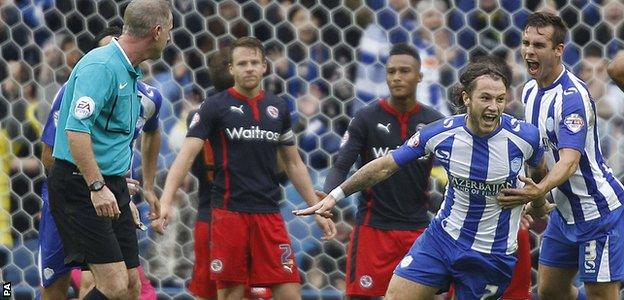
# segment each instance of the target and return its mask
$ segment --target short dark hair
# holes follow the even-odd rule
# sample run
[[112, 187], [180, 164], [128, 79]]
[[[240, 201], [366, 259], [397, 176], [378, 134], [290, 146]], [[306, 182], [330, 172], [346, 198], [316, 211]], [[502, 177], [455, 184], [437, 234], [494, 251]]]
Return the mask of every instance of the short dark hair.
[[260, 51], [262, 61], [265, 61], [265, 50], [260, 40], [254, 37], [243, 37], [236, 40], [230, 45], [229, 56], [229, 62], [232, 63], [232, 55], [233, 51], [237, 48], [245, 48], [256, 49]]
[[526, 24], [523, 30], [525, 30], [529, 27], [533, 27], [537, 29], [544, 28], [548, 26], [552, 26], [554, 30], [552, 35], [551, 40], [553, 44], [553, 48], [560, 44], [564, 44], [568, 30], [564, 22], [560, 17], [549, 12], [536, 12], [529, 16]]
[[407, 55], [411, 56], [417, 61], [421, 64], [421, 60], [417, 50], [413, 47], [405, 43], [401, 43], [393, 45], [389, 53], [389, 56], [398, 55]]
[[510, 81], [504, 69], [497, 63], [498, 59], [490, 56], [484, 56], [469, 64], [460, 76], [458, 84], [453, 87], [451, 101], [455, 109], [458, 113], [465, 112], [466, 108], [463, 101], [462, 92], [464, 91], [469, 95], [473, 92], [476, 85], [476, 79], [484, 75], [486, 75], [496, 80], [502, 80], [507, 90], [509, 87]]
[[92, 43], [92, 49], [99, 47], [99, 42], [103, 39], [108, 36], [118, 37], [121, 35], [122, 31], [123, 30], [119, 27], [115, 26], [111, 26], [106, 28], [95, 36]]
[[229, 48], [224, 48], [209, 56], [208, 59], [209, 74], [210, 80], [216, 92], [219, 92], [228, 89], [234, 85], [234, 79], [230, 74], [228, 70], [228, 65], [230, 61], [229, 54]]

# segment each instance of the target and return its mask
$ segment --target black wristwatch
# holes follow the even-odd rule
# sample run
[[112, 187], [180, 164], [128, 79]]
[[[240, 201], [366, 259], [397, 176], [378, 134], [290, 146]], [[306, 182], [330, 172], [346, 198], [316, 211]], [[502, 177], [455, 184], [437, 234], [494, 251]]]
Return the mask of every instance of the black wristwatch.
[[103, 189], [105, 185], [105, 182], [98, 180], [89, 185], [89, 190], [95, 192], [99, 191]]

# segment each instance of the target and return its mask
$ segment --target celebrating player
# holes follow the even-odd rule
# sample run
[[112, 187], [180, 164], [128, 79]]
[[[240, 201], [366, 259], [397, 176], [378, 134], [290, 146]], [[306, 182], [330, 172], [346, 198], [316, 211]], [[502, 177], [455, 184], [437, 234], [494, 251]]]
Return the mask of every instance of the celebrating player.
[[[315, 214], [326, 215], [336, 202], [348, 195], [371, 186], [389, 177], [401, 168], [415, 159], [427, 155], [435, 155], [447, 171], [449, 180], [442, 207], [429, 226], [398, 265], [388, 287], [385, 299], [431, 299], [437, 291], [455, 283], [456, 295], [460, 298], [500, 297], [509, 283], [515, 262], [516, 239], [523, 207], [503, 209], [496, 203], [496, 196], [502, 188], [519, 185], [518, 175], [524, 173], [524, 162], [537, 167], [541, 159], [542, 151], [537, 130], [534, 126], [519, 121], [503, 113], [508, 80], [500, 69], [487, 63], [470, 63], [460, 78], [461, 92], [455, 102], [467, 106], [467, 114], [452, 116], [423, 127], [395, 152], [374, 160], [363, 167], [315, 206], [293, 212], [298, 215]], [[545, 199], [535, 199], [535, 206], [546, 210]]]
[[600, 150], [597, 125], [596, 108], [585, 83], [565, 68], [561, 61], [567, 29], [561, 18], [550, 13], [540, 12], [529, 16], [523, 34], [521, 51], [528, 73], [533, 79], [525, 84], [522, 95], [525, 106], [525, 114], [527, 121], [537, 126], [546, 147], [545, 158], [546, 166], [535, 177], [540, 180], [522, 179], [526, 184], [523, 189], [505, 189], [499, 200], [502, 205], [509, 207], [542, 197], [550, 191], [558, 208], [551, 213], [549, 222], [542, 239], [538, 273], [538, 291], [540, 299], [574, 299], [583, 297], [573, 285], [573, 279], [579, 271], [589, 299], [619, 299], [619, 280], [624, 279], [624, 242], [620, 239], [624, 234], [624, 219], [622, 205], [624, 198], [624, 189], [606, 164]]

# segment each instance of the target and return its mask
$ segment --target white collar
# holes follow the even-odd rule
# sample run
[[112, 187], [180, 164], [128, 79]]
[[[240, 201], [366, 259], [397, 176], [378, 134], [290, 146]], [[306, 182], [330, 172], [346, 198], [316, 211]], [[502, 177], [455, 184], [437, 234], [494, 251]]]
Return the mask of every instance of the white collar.
[[131, 67], [132, 65], [132, 64], [128, 57], [121, 46], [120, 45], [117, 38], [113, 38], [111, 41], [111, 43], [112, 43], [119, 48], [124, 57], [130, 65]]

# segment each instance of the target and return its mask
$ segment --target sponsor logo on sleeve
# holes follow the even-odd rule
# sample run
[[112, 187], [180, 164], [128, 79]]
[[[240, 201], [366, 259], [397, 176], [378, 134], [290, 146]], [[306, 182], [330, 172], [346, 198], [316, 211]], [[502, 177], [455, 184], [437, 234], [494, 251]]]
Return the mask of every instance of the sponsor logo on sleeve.
[[578, 114], [569, 114], [564, 120], [564, 124], [570, 131], [574, 133], [578, 133], [585, 125], [585, 120]]
[[87, 96], [83, 96], [78, 99], [74, 108], [74, 117], [78, 119], [84, 119], [90, 117], [93, 113], [95, 109], [95, 104], [93, 100], [93, 99]]

